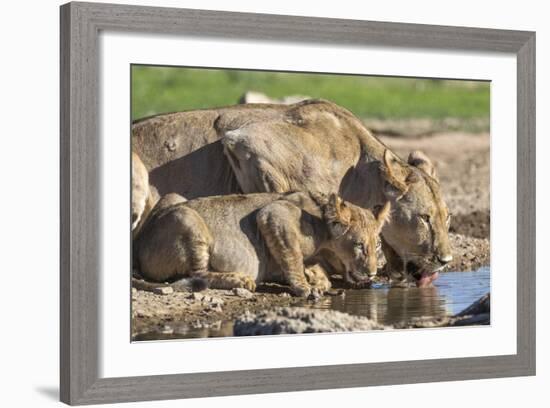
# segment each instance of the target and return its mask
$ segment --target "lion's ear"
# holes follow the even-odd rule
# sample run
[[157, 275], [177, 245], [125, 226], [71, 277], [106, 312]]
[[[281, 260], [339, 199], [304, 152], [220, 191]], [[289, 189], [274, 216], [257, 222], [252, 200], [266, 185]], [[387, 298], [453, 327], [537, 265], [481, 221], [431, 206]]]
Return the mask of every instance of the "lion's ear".
[[328, 198], [328, 202], [325, 209], [325, 217], [326, 221], [331, 222], [338, 222], [349, 226], [351, 219], [351, 211], [344, 201], [336, 194], [332, 193]]
[[333, 237], [338, 237], [344, 234], [349, 228], [351, 221], [351, 211], [345, 203], [337, 194], [334, 193], [329, 196], [327, 204], [324, 211], [324, 218], [329, 228], [330, 232]]
[[408, 164], [409, 164], [422, 170], [433, 178], [437, 178], [435, 167], [432, 161], [421, 151], [415, 150], [409, 154], [408, 160]]
[[414, 173], [409, 169], [387, 148], [384, 153], [383, 162], [381, 169], [384, 180], [383, 190], [387, 199], [397, 201], [407, 192], [410, 184], [415, 181], [414, 178]]
[[376, 218], [377, 222], [377, 233], [380, 233], [384, 225], [390, 221], [391, 213], [391, 205], [390, 201], [387, 201], [383, 206], [379, 206], [374, 208], [373, 212]]

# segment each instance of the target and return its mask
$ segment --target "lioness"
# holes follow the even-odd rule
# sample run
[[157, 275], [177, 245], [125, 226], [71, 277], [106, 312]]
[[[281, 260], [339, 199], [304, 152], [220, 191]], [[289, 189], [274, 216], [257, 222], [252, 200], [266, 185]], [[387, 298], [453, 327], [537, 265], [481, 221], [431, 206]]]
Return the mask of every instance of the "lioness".
[[289, 284], [292, 294], [299, 296], [319, 295], [330, 288], [330, 282], [317, 265], [320, 250], [330, 251], [345, 267], [345, 280], [361, 284], [376, 273], [376, 245], [378, 234], [389, 217], [390, 207], [389, 202], [374, 216], [370, 211], [342, 201], [335, 193], [329, 197], [304, 193], [275, 194], [264, 193], [260, 194], [218, 196], [197, 199], [158, 210], [154, 209], [134, 243], [134, 252], [140, 273], [147, 280], [161, 282], [187, 277], [203, 277], [211, 288], [226, 289], [239, 287], [254, 290], [259, 282], [279, 282]]
[[325, 100], [308, 100], [291, 105], [252, 104], [160, 115], [135, 122], [132, 129], [132, 146], [139, 153], [150, 172], [151, 183], [162, 193], [177, 192], [189, 198], [239, 192], [285, 192], [295, 190], [328, 193], [335, 192], [348, 201], [365, 208], [381, 207], [388, 199], [392, 205], [392, 221], [382, 232], [384, 253], [387, 259], [386, 272], [394, 282], [403, 283], [410, 279], [422, 286], [429, 284], [437, 275], [437, 271], [453, 259], [448, 236], [449, 215], [432, 162], [421, 152], [412, 152], [407, 161], [403, 161], [367, 130], [361, 121], [344, 108]]

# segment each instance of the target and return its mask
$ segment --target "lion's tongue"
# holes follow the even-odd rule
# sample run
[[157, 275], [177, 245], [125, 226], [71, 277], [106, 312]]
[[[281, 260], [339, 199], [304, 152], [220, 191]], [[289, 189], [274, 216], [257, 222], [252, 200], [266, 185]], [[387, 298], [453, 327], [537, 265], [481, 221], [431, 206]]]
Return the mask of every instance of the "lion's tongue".
[[416, 282], [417, 287], [421, 288], [430, 286], [432, 282], [438, 278], [439, 274], [438, 272], [431, 274], [425, 272], [421, 274], [421, 278]]

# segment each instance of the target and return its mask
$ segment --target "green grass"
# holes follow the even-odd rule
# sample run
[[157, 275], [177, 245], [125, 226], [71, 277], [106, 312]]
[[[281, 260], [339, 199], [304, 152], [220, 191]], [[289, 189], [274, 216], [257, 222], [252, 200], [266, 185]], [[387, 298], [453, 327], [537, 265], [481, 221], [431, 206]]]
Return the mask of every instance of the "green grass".
[[422, 118], [441, 119], [447, 117], [468, 119], [489, 117], [490, 101], [490, 88], [487, 82], [394, 78], [341, 75], [307, 74], [245, 71], [239, 70], [213, 70], [188, 68], [140, 66], [134, 65], [132, 69], [132, 113], [133, 119], [161, 113], [204, 108], [225, 106], [235, 104], [244, 92], [250, 90], [264, 93], [270, 97], [278, 98], [290, 95], [306, 95], [311, 97], [328, 99], [347, 108], [360, 117], [385, 119]]

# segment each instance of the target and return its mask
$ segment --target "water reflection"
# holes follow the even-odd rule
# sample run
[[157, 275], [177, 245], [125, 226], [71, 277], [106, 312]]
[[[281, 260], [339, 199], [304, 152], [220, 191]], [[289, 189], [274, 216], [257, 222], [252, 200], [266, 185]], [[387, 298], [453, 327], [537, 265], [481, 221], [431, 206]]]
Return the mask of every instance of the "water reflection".
[[442, 317], [447, 315], [446, 302], [440, 295], [437, 287], [420, 289], [416, 288], [384, 288], [365, 290], [347, 290], [343, 296], [328, 298], [313, 307], [318, 308], [336, 310], [354, 315], [365, 316], [382, 324], [392, 324], [407, 321], [414, 317], [428, 316], [433, 317]]
[[182, 339], [224, 337], [229, 337], [233, 336], [233, 321], [219, 321], [206, 327], [202, 326], [198, 327], [194, 327], [184, 324], [176, 322], [172, 322], [159, 330], [150, 332], [137, 334], [133, 340], [138, 341], [166, 340], [177, 339]]

